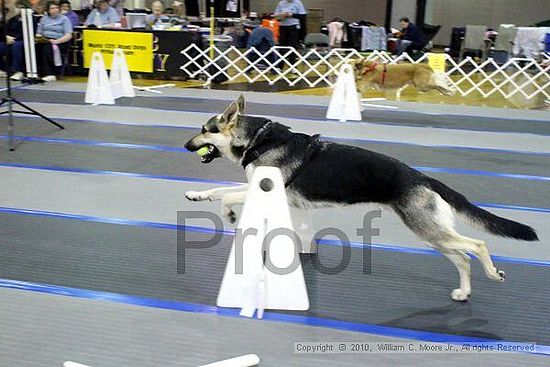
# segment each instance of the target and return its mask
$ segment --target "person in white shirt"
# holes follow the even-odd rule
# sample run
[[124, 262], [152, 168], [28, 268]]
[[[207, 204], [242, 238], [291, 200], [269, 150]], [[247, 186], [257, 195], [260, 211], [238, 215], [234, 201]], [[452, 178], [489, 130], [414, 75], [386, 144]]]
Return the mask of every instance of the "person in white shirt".
[[[304, 6], [300, 0], [280, 0], [275, 11], [275, 16], [280, 20], [279, 37], [279, 45], [291, 47], [298, 48], [299, 44], [300, 28], [300, 20], [294, 15], [305, 15], [306, 13]], [[288, 57], [288, 61], [292, 64], [294, 64], [296, 60], [296, 56], [292, 54]]]

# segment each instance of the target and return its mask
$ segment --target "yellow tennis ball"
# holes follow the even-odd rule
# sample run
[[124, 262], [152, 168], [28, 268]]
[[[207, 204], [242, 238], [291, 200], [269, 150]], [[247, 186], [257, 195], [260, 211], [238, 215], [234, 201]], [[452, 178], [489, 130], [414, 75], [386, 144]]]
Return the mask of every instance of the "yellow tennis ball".
[[209, 147], [208, 146], [204, 146], [202, 147], [198, 150], [196, 152], [198, 155], [202, 157], [202, 156], [206, 155], [209, 151]]

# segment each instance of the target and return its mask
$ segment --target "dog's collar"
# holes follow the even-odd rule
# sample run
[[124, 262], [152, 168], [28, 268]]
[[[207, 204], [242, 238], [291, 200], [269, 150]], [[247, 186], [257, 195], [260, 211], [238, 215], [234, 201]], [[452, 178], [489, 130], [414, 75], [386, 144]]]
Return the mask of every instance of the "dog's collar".
[[281, 142], [275, 142], [268, 144], [262, 144], [262, 140], [269, 130], [272, 128], [273, 124], [270, 120], [268, 122], [259, 128], [255, 133], [253, 137], [247, 147], [244, 153], [241, 163], [244, 169], [252, 162], [258, 158], [263, 154], [269, 150], [283, 143]]
[[369, 67], [365, 70], [363, 74], [365, 74], [365, 75], [375, 70], [379, 65], [379, 63], [377, 62], [373, 62], [370, 67]]
[[272, 121], [269, 121], [263, 125], [259, 128], [256, 131], [253, 137], [250, 141], [247, 147], [247, 151], [248, 150], [256, 144], [256, 141], [260, 139], [262, 135], [266, 133], [272, 126]]
[[[370, 67], [365, 70], [363, 74], [365, 75], [375, 70], [380, 65], [378, 62], [374, 62]], [[387, 71], [387, 64], [384, 63], [383, 65], [383, 69], [381, 82], [382, 86], [385, 82]]]
[[[257, 130], [247, 147], [245, 151], [241, 163], [245, 170], [247, 166], [268, 151], [285, 143], [292, 135], [287, 138], [285, 138], [275, 141], [264, 143], [262, 140], [269, 130], [273, 127], [273, 123], [270, 121]], [[285, 187], [290, 186], [301, 173], [306, 165], [320, 146], [320, 135], [313, 135], [310, 139], [300, 166], [293, 171], [291, 175], [285, 183]]]

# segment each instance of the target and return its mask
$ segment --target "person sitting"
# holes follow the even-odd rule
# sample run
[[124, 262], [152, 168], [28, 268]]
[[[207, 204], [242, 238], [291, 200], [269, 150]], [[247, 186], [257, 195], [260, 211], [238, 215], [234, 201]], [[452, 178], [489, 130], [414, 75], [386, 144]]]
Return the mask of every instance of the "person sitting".
[[[12, 80], [21, 80], [24, 75], [24, 49], [22, 25], [20, 9], [16, 7], [14, 1], [10, 1], [5, 3], [7, 8], [6, 13], [7, 24], [6, 27], [6, 38], [5, 42], [0, 42], [0, 76], [5, 77], [8, 66], [13, 74], [11, 77]], [[4, 57], [8, 52], [9, 47], [11, 65], [5, 65], [4, 61]]]
[[152, 14], [148, 14], [146, 17], [146, 23], [149, 27], [153, 27], [157, 22], [163, 22], [161, 21], [166, 20], [170, 19], [168, 18], [164, 15], [164, 5], [162, 1], [158, 0], [156, 0], [151, 4], [151, 8]]
[[62, 66], [62, 55], [68, 54], [69, 42], [72, 38], [73, 27], [69, 19], [64, 15], [60, 13], [59, 5], [53, 1], [47, 1], [45, 9], [45, 13], [38, 24], [36, 37], [37, 41], [37, 55], [41, 61], [41, 73], [46, 76], [41, 79], [48, 82], [56, 80], [55, 73], [56, 67]]
[[[252, 51], [246, 55], [251, 62], [254, 62], [260, 58], [260, 55], [265, 55], [275, 46], [274, 35], [270, 29], [262, 26], [258, 26], [251, 31], [247, 41], [247, 49], [254, 47], [256, 51]], [[265, 70], [270, 66], [269, 63], [274, 64], [276, 60], [274, 53], [269, 53], [265, 59], [257, 62], [256, 65], [260, 70]], [[272, 72], [277, 71], [272, 68]]]
[[90, 26], [92, 25], [99, 28], [102, 27], [114, 27], [114, 24], [120, 22], [120, 16], [114, 8], [110, 6], [107, 0], [97, 0], [95, 9], [91, 11], [86, 20], [85, 25]]
[[71, 7], [71, 3], [67, 0], [61, 0], [59, 4], [61, 12], [61, 14], [65, 15], [70, 21], [73, 27], [73, 28], [78, 26], [80, 25], [80, 21], [78, 15], [73, 11]]
[[423, 35], [419, 28], [406, 17], [400, 18], [400, 25], [402, 29], [397, 35], [400, 40], [398, 47], [398, 54], [405, 52], [410, 53], [414, 50], [422, 50], [425, 44]]

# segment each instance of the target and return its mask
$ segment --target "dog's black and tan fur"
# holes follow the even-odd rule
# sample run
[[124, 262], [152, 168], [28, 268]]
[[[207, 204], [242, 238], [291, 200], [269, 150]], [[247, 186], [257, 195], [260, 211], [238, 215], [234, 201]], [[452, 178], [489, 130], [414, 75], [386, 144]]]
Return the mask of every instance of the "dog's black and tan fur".
[[[288, 127], [261, 117], [248, 116], [244, 114], [244, 100], [242, 96], [232, 103], [223, 114], [213, 117], [205, 124], [201, 133], [185, 144], [186, 148], [193, 152], [204, 146], [209, 146], [209, 153], [201, 158], [205, 164], [218, 157], [228, 158], [236, 163], [252, 162], [245, 167], [249, 179], [255, 166], [274, 166], [280, 168], [287, 185], [286, 190], [290, 206], [305, 208], [336, 206], [373, 202], [387, 205], [393, 209], [407, 226], [431, 247], [439, 251], [457, 266], [461, 285], [450, 294], [453, 300], [465, 301], [471, 295], [470, 276], [470, 254], [475, 255], [480, 261], [487, 276], [497, 281], [503, 281], [505, 274], [494, 267], [485, 242], [460, 235], [454, 228], [455, 213], [464, 217], [470, 222], [496, 235], [529, 241], [538, 240], [536, 232], [529, 226], [497, 216], [472, 204], [461, 194], [453, 190], [441, 182], [422, 173], [393, 158], [374, 152], [356, 147], [318, 140], [308, 135], [291, 132]], [[222, 188], [199, 192], [187, 192], [186, 197], [190, 200], [222, 200], [222, 209], [224, 216], [233, 222], [237, 220], [231, 206], [245, 201], [246, 185], [238, 188]], [[260, 152], [259, 156], [250, 158], [252, 151]]]

